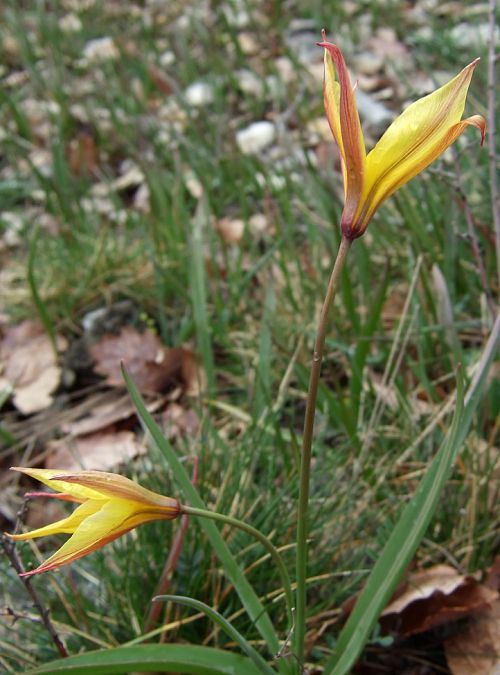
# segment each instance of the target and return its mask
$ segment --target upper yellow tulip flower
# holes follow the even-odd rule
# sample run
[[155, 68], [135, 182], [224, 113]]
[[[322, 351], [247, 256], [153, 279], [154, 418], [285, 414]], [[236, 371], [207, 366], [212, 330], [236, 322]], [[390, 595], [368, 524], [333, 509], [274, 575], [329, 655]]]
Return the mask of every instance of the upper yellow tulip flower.
[[362, 235], [377, 208], [395, 191], [428, 166], [454, 142], [467, 126], [472, 125], [480, 130], [482, 145], [487, 124], [481, 114], [462, 119], [467, 93], [474, 69], [480, 59], [474, 60], [447, 84], [409, 106], [389, 127], [367, 156], [354, 93], [343, 55], [337, 46], [326, 41], [326, 35], [323, 30], [323, 41], [317, 44], [324, 48], [324, 101], [327, 117], [341, 156], [344, 185], [345, 200], [341, 223], [342, 233], [347, 239], [352, 240]]
[[71, 515], [50, 525], [19, 535], [7, 535], [15, 540], [27, 540], [42, 536], [63, 533], [72, 535], [60, 549], [33, 571], [26, 572], [21, 576], [28, 576], [54, 569], [72, 562], [103, 546], [139, 525], [153, 520], [174, 519], [180, 514], [180, 505], [177, 500], [157, 494], [120, 475], [96, 471], [85, 471], [69, 473], [62, 470], [32, 469], [11, 467], [15, 470], [26, 474], [36, 479], [60, 493], [56, 494], [41, 492], [28, 494], [28, 496], [42, 496], [76, 502], [80, 504]]

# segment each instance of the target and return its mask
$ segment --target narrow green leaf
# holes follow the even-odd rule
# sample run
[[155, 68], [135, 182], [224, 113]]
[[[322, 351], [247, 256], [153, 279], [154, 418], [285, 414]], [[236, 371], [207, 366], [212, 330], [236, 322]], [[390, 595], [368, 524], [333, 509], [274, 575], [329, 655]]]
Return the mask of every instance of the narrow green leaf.
[[204, 613], [213, 621], [233, 640], [237, 643], [246, 654], [254, 663], [259, 671], [271, 675], [276, 675], [275, 672], [260, 655], [234, 627], [229, 621], [218, 612], [205, 603], [189, 597], [173, 595], [161, 595], [153, 600], [159, 599], [178, 603]]
[[34, 302], [40, 318], [50, 340], [53, 349], [56, 356], [58, 355], [56, 337], [54, 325], [48, 313], [47, 308], [38, 291], [38, 286], [36, 281], [34, 268], [37, 255], [37, 245], [39, 233], [39, 229], [35, 227], [34, 233], [29, 243], [29, 253], [27, 269], [27, 279]]
[[191, 291], [194, 319], [196, 330], [198, 347], [200, 349], [207, 378], [208, 394], [213, 394], [215, 387], [215, 370], [209, 321], [207, 307], [205, 264], [203, 248], [203, 226], [208, 219], [206, 198], [202, 197], [199, 202], [193, 220], [193, 232], [191, 240]]
[[32, 670], [27, 671], [25, 675], [95, 675], [128, 674], [134, 672], [171, 672], [198, 675], [259, 675], [259, 671], [250, 659], [246, 657], [210, 647], [173, 644], [169, 645], [139, 645], [131, 647], [119, 647], [115, 649], [95, 651], [50, 662]]
[[[220, 560], [229, 578], [234, 585], [243, 605], [273, 654], [279, 651], [279, 642], [274, 628], [265, 609], [237, 563], [214, 523], [208, 520], [201, 520], [198, 525], [203, 529], [213, 548]], [[155, 443], [165, 458], [186, 499], [196, 508], [206, 509], [206, 506], [193, 485], [188, 475], [171, 445], [164, 436], [145, 406], [141, 396], [134, 383], [124, 368], [122, 368], [123, 376], [130, 395], [136, 407], [141, 420], [151, 435]]]
[[438, 503], [439, 498], [453, 464], [466, 437], [473, 416], [480, 400], [482, 390], [492, 363], [497, 353], [500, 340], [500, 316], [498, 314], [467, 392], [464, 406], [462, 376], [458, 372], [457, 401], [451, 429], [421, 482], [413, 498], [404, 510], [378, 561], [373, 569], [348, 621], [340, 634], [336, 650], [326, 665], [323, 675], [345, 675], [354, 664], [366, 642], [381, 612], [391, 596], [397, 583], [413, 555], [425, 532]]
[[425, 532], [437, 506], [439, 498], [461, 444], [462, 415], [464, 407], [462, 376], [459, 372], [457, 387], [457, 402], [451, 428], [445, 440], [419, 486], [416, 493], [404, 510], [380, 557], [374, 567], [348, 621], [340, 634], [335, 651], [324, 670], [324, 675], [346, 675], [354, 665], [370, 634], [381, 612], [389, 600], [400, 578], [414, 554]]
[[372, 343], [371, 339], [380, 321], [382, 308], [385, 301], [388, 286], [389, 286], [390, 275], [386, 272], [384, 278], [379, 288], [374, 294], [374, 299], [368, 308], [368, 316], [362, 327], [360, 337], [357, 342], [353, 357], [351, 363], [352, 373], [350, 385], [350, 396], [354, 419], [357, 421], [359, 413], [360, 398], [363, 382], [363, 371], [370, 349]]

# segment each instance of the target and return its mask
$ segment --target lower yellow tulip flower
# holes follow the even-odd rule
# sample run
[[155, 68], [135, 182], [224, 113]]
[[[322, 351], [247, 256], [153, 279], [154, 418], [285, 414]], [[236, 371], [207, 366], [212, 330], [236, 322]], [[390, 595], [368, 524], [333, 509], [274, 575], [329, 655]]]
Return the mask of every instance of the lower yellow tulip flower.
[[447, 84], [409, 106], [389, 127], [367, 156], [354, 93], [342, 52], [337, 46], [326, 41], [326, 35], [323, 30], [323, 41], [317, 44], [324, 48], [324, 103], [329, 124], [341, 156], [344, 185], [345, 200], [341, 223], [342, 232], [347, 239], [352, 240], [362, 235], [377, 208], [395, 191], [423, 170], [448, 148], [470, 124], [480, 130], [482, 145], [486, 129], [486, 122], [480, 114], [461, 120], [468, 90], [474, 69], [480, 59], [474, 60]]
[[48, 535], [64, 533], [72, 535], [60, 549], [33, 571], [26, 572], [21, 576], [28, 576], [57, 568], [72, 562], [103, 546], [141, 524], [155, 520], [168, 520], [176, 518], [181, 512], [180, 503], [175, 499], [163, 496], [151, 491], [120, 475], [96, 471], [85, 471], [69, 473], [63, 470], [33, 469], [14, 467], [12, 468], [32, 477], [57, 491], [59, 494], [41, 492], [28, 494], [28, 496], [41, 496], [76, 502], [80, 504], [71, 515], [54, 523], [23, 534], [8, 536], [14, 540], [26, 540]]

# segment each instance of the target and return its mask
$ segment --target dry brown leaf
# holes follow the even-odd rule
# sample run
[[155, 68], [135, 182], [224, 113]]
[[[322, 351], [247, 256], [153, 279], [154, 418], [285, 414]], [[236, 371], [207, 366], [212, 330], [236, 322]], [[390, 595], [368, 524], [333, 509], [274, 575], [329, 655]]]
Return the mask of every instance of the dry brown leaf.
[[122, 464], [145, 452], [145, 445], [137, 439], [134, 433], [127, 431], [111, 431], [99, 432], [82, 437], [61, 439], [48, 444], [49, 454], [45, 466], [50, 469], [62, 469], [70, 471], [77, 471], [82, 469], [107, 471], [113, 469]]
[[[61, 372], [52, 344], [42, 325], [38, 321], [27, 320], [12, 328], [7, 328], [0, 344], [0, 389], [4, 388], [13, 389], [13, 403], [19, 411], [26, 415], [40, 411], [49, 406], [53, 400], [52, 394], [59, 385]], [[66, 340], [58, 335], [56, 340], [59, 351], [66, 347]]]
[[78, 133], [76, 137], [70, 141], [66, 147], [66, 158], [71, 172], [76, 176], [80, 176], [94, 173], [98, 166], [98, 153], [95, 138], [90, 127], [84, 127]]
[[500, 600], [497, 599], [469, 620], [468, 624], [463, 630], [445, 642], [445, 652], [448, 665], [453, 675], [500, 675]]
[[185, 348], [181, 348], [181, 373], [184, 386], [184, 391], [187, 396], [197, 397], [205, 390], [207, 383], [205, 371], [201, 365], [198, 356], [190, 350]]
[[105, 377], [108, 385], [120, 387], [124, 386], [120, 365], [122, 361], [141, 392], [153, 394], [163, 392], [169, 387], [180, 382], [188, 395], [197, 395], [204, 386], [205, 380], [204, 372], [200, 367], [193, 352], [181, 347], [167, 348], [161, 342], [158, 336], [148, 331], [141, 333], [131, 327], [123, 327], [119, 335], [106, 335], [90, 347], [90, 352], [95, 362], [95, 371]]
[[462, 575], [448, 565], [437, 565], [431, 568], [409, 575], [404, 587], [385, 609], [381, 616], [380, 623], [382, 632], [400, 636], [407, 636], [422, 632], [439, 625], [450, 622], [471, 614], [487, 606], [498, 598], [498, 592], [478, 582], [474, 577]]
[[[137, 414], [136, 409], [131, 400], [128, 394], [124, 396], [117, 392], [115, 398], [99, 404], [93, 405], [89, 415], [84, 416], [79, 419], [73, 419], [60, 425], [61, 431], [72, 437], [81, 436], [94, 433], [105, 429], [110, 426], [125, 422]], [[146, 402], [146, 408], [151, 413], [155, 412], [165, 404], [165, 397], [161, 397], [151, 401]]]
[[[493, 600], [488, 605], [471, 617], [464, 628], [445, 642], [445, 653], [449, 668], [453, 675], [500, 675], [500, 596]], [[497, 556], [492, 567], [488, 570], [485, 585], [494, 592], [500, 591], [500, 556]]]
[[194, 410], [186, 408], [176, 403], [171, 403], [166, 409], [162, 416], [163, 428], [167, 437], [172, 440], [181, 436], [193, 436], [198, 432], [200, 424], [198, 416]]

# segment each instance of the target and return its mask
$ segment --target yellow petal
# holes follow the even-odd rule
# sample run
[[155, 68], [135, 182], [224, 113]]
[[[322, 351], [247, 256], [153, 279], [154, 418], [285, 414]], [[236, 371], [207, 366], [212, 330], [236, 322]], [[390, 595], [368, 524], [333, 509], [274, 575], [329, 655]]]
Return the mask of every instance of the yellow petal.
[[21, 534], [13, 535], [6, 533], [7, 536], [16, 541], [28, 540], [44, 536], [65, 533], [74, 533], [77, 528], [84, 519], [92, 515], [101, 509], [103, 504], [102, 500], [88, 500], [82, 504], [69, 516], [56, 522], [29, 532]]
[[485, 122], [481, 116], [477, 115], [461, 121], [468, 89], [474, 69], [480, 59], [476, 59], [459, 73], [456, 77], [439, 89], [409, 106], [391, 125], [367, 157], [366, 166], [366, 180], [360, 207], [357, 214], [357, 219], [362, 230], [364, 228], [379, 205], [395, 191], [424, 169], [449, 147], [469, 124], [479, 128], [484, 138]]
[[64, 493], [68, 494], [79, 502], [82, 502], [88, 499], [103, 499], [103, 496], [97, 492], [86, 487], [61, 482], [63, 481], [54, 480], [54, 477], [63, 474], [65, 470], [35, 469], [20, 467], [11, 467], [11, 469], [25, 474], [37, 480], [58, 492]]
[[[354, 93], [342, 52], [337, 46], [325, 41], [325, 34], [323, 31], [323, 42], [317, 44], [325, 49], [325, 65], [324, 96], [326, 112], [333, 135], [339, 147], [343, 162], [345, 201], [341, 224], [344, 232], [349, 237], [348, 230], [358, 207], [363, 190], [366, 156], [365, 147]], [[339, 80], [334, 79], [337, 72]]]
[[71, 484], [80, 486], [84, 489], [89, 489], [107, 499], [112, 498], [117, 498], [131, 501], [148, 506], [152, 506], [175, 511], [177, 516], [179, 509], [179, 504], [177, 500], [160, 495], [141, 486], [127, 478], [118, 474], [95, 471], [82, 471], [72, 474], [61, 472], [56, 474], [58, 481], [65, 485]]
[[70, 563], [103, 546], [132, 528], [124, 524], [134, 512], [136, 507], [123, 499], [105, 503], [101, 502], [101, 507], [98, 512], [94, 513], [82, 521], [74, 533], [63, 546], [36, 569], [22, 575], [28, 576], [53, 569]]

